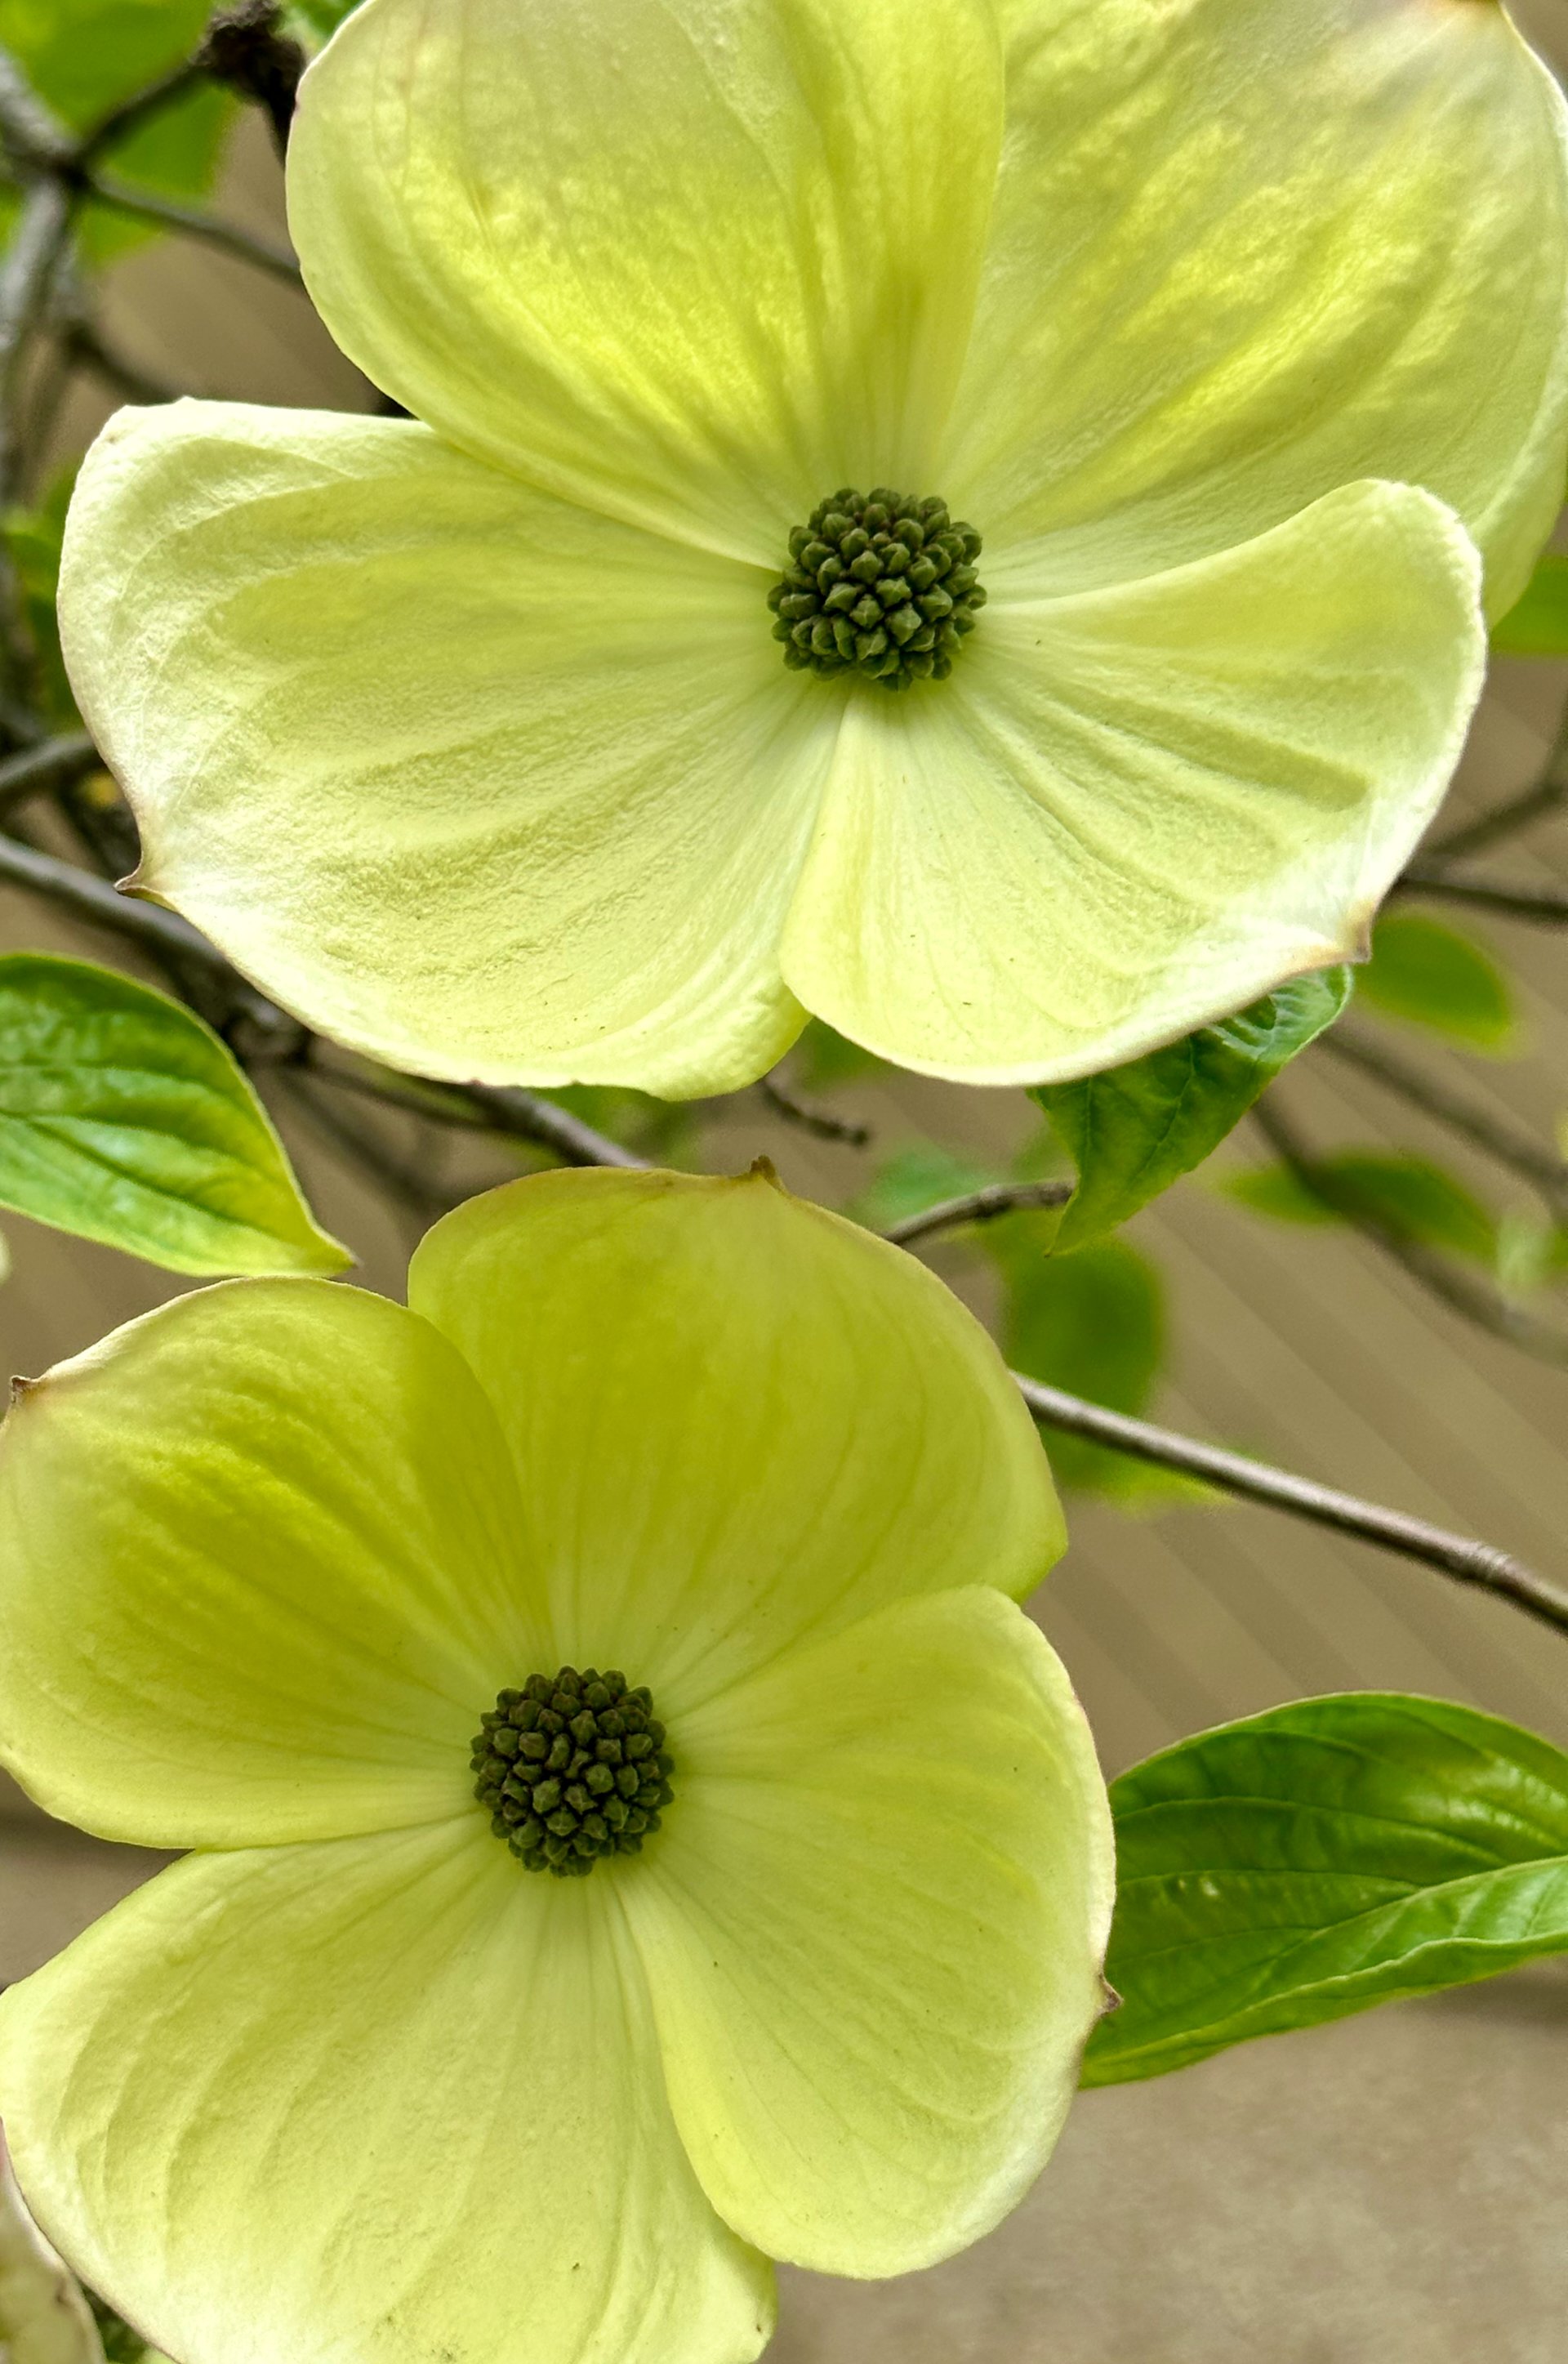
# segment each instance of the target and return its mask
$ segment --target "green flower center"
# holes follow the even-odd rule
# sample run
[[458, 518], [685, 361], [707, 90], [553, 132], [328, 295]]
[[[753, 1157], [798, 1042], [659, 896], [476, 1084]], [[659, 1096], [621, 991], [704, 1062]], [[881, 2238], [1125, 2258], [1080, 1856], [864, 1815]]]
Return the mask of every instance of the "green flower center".
[[490, 1811], [492, 1829], [528, 1869], [562, 1877], [585, 1875], [600, 1857], [638, 1853], [672, 1799], [673, 1759], [663, 1751], [664, 1727], [652, 1714], [650, 1690], [629, 1688], [622, 1673], [562, 1667], [553, 1676], [531, 1675], [521, 1689], [503, 1689], [472, 1745], [475, 1797]]
[[767, 597], [787, 666], [827, 674], [858, 672], [891, 689], [907, 689], [916, 679], [946, 678], [987, 597], [974, 570], [983, 538], [970, 524], [951, 521], [940, 498], [911, 499], [883, 486], [865, 496], [847, 486], [825, 500], [788, 539], [792, 563]]

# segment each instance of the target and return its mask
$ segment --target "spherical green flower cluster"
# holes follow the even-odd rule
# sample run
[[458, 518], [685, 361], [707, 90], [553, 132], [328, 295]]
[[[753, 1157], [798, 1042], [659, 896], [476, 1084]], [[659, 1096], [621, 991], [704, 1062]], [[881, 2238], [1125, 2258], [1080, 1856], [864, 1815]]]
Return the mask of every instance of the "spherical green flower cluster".
[[586, 1875], [599, 1857], [640, 1851], [644, 1836], [660, 1828], [661, 1809], [671, 1802], [673, 1759], [662, 1750], [664, 1725], [651, 1716], [651, 1694], [644, 1686], [630, 1689], [620, 1671], [563, 1667], [552, 1677], [531, 1675], [522, 1689], [503, 1689], [472, 1744], [476, 1798], [492, 1811], [492, 1828], [529, 1869], [563, 1877]]
[[940, 498], [912, 499], [883, 486], [867, 496], [845, 486], [817, 505], [806, 526], [795, 529], [788, 539], [792, 563], [769, 595], [786, 665], [829, 675], [855, 669], [892, 689], [906, 689], [918, 677], [946, 677], [986, 597], [973, 565], [983, 537], [969, 524], [952, 522]]

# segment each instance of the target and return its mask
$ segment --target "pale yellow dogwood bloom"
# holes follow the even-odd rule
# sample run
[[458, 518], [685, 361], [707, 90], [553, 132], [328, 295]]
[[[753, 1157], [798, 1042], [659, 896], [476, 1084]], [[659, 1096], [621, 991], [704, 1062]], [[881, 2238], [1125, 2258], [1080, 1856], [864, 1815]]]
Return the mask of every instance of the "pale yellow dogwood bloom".
[[[1566, 217], [1562, 101], [1494, 0], [366, 0], [306, 75], [289, 166], [291, 221], [311, 293], [338, 341], [415, 421], [201, 404], [120, 414], [87, 462], [70, 528], [61, 609], [77, 695], [142, 824], [145, 887], [186, 912], [272, 994], [332, 1035], [443, 1076], [629, 1082], [673, 1096], [742, 1085], [781, 1054], [809, 1011], [905, 1065], [985, 1083], [1066, 1077], [1120, 1061], [1363, 945], [1369, 916], [1430, 817], [1454, 764], [1481, 674], [1478, 544], [1495, 613], [1516, 597], [1563, 486]], [[848, 487], [944, 500], [979, 536], [984, 608], [944, 678], [892, 696], [875, 680], [785, 668], [766, 601], [808, 516]], [[887, 635], [868, 591], [855, 663]]]
[[[1019, 1607], [1063, 1543], [1046, 1459], [992, 1341], [933, 1277], [896, 1250], [755, 1176], [736, 1181], [602, 1172], [535, 1177], [469, 1202], [431, 1232], [412, 1261], [408, 1308], [315, 1279], [238, 1281], [183, 1297], [22, 1389], [0, 1436], [0, 1758], [47, 1808], [110, 1838], [194, 1850], [0, 2001], [0, 2113], [30, 2209], [87, 2281], [180, 2364], [746, 2364], [772, 2328], [773, 2255], [846, 2275], [884, 2275], [933, 2263], [995, 2225], [1049, 2157], [1099, 2011], [1112, 1883], [1110, 1812], [1085, 1723], [1058, 1659]], [[624, 1812], [645, 1767], [670, 1798]]]

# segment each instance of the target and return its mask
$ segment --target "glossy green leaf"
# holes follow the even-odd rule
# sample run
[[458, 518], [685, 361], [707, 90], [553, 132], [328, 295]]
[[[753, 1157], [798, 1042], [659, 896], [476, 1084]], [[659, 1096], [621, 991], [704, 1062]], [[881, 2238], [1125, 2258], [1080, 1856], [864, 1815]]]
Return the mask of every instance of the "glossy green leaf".
[[883, 1230], [948, 1199], [973, 1191], [1002, 1178], [995, 1170], [981, 1166], [928, 1141], [904, 1148], [882, 1165], [868, 1186], [846, 1210], [856, 1221], [873, 1230]]
[[[1166, 1344], [1163, 1288], [1156, 1267], [1125, 1242], [1108, 1242], [1061, 1262], [1048, 1253], [1055, 1215], [1022, 1214], [988, 1224], [979, 1236], [1004, 1275], [1005, 1288], [1000, 1343], [1010, 1365], [1028, 1376], [1134, 1416], [1145, 1411], [1161, 1368]], [[1053, 1470], [1062, 1487], [1112, 1498], [1125, 1508], [1150, 1509], [1180, 1500], [1212, 1500], [1209, 1491], [1185, 1478], [1062, 1432], [1049, 1431], [1045, 1440]]]
[[[149, 86], [192, 52], [211, 13], [210, 0], [0, 0], [0, 45], [14, 57], [49, 107], [72, 129], [87, 129], [126, 98]], [[139, 191], [186, 199], [203, 195], [211, 185], [237, 106], [228, 94], [210, 84], [196, 86], [135, 129], [106, 160], [115, 178]], [[81, 242], [91, 259], [102, 262], [147, 238], [148, 228], [110, 208], [90, 204], [84, 211]]]
[[114, 972], [76, 961], [23, 952], [0, 957], [0, 1204], [60, 1229], [102, 1242], [172, 1270], [192, 1275], [333, 1273], [353, 1261], [348, 1252], [313, 1222], [265, 1110], [225, 1045], [198, 1018], [165, 996]]
[[1132, 1769], [1110, 1785], [1118, 1853], [1118, 1894], [1106, 1970], [1122, 2007], [1097, 2028], [1086, 2053], [1084, 2084], [1107, 2084], [1185, 2067], [1242, 2039], [1319, 2024], [1382, 2002], [1470, 1982], [1568, 1948], [1568, 1756], [1528, 1732], [1461, 1705], [1371, 1692], [1304, 1701], [1195, 1737]]
[[1350, 972], [1338, 967], [1291, 980], [1237, 1015], [1129, 1063], [1079, 1081], [1037, 1088], [1034, 1095], [1074, 1163], [1080, 1178], [1055, 1235], [1056, 1253], [1084, 1248], [1113, 1229], [1212, 1153], [1277, 1073], [1340, 1014], [1350, 993]]
[[1401, 1238], [1491, 1266], [1498, 1254], [1497, 1222], [1464, 1186], [1431, 1161], [1415, 1156], [1356, 1151], [1318, 1159], [1313, 1168], [1347, 1204], [1342, 1213], [1316, 1194], [1284, 1165], [1268, 1165], [1225, 1177], [1220, 1188], [1251, 1210], [1286, 1221], [1324, 1224], [1352, 1220], [1352, 1210]]
[[1375, 928], [1372, 959], [1357, 973], [1357, 996], [1385, 1014], [1416, 1023], [1464, 1047], [1496, 1055], [1509, 1055], [1515, 1048], [1518, 1020], [1512, 987], [1491, 956], [1469, 936], [1422, 913], [1400, 910], [1383, 917]]
[[1555, 658], [1568, 655], [1568, 554], [1549, 552], [1540, 558], [1522, 597], [1492, 630], [1491, 645], [1496, 653]]

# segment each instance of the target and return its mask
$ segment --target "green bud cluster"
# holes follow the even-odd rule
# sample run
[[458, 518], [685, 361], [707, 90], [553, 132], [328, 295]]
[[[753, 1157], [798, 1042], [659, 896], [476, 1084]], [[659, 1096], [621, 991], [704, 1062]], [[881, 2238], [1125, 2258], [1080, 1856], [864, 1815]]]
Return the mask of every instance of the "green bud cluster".
[[790, 566], [767, 597], [787, 666], [827, 674], [858, 672], [891, 689], [907, 689], [916, 679], [946, 677], [986, 597], [974, 568], [983, 539], [970, 524], [951, 521], [946, 504], [935, 497], [915, 500], [882, 486], [865, 496], [847, 486], [817, 505], [807, 523], [789, 535]]
[[490, 1811], [492, 1828], [529, 1869], [562, 1877], [585, 1875], [600, 1857], [639, 1852], [645, 1836], [660, 1828], [662, 1810], [671, 1802], [673, 1759], [663, 1750], [664, 1727], [651, 1713], [651, 1695], [645, 1687], [629, 1689], [621, 1672], [562, 1667], [554, 1676], [531, 1675], [521, 1689], [503, 1689], [472, 1744], [475, 1797]]

